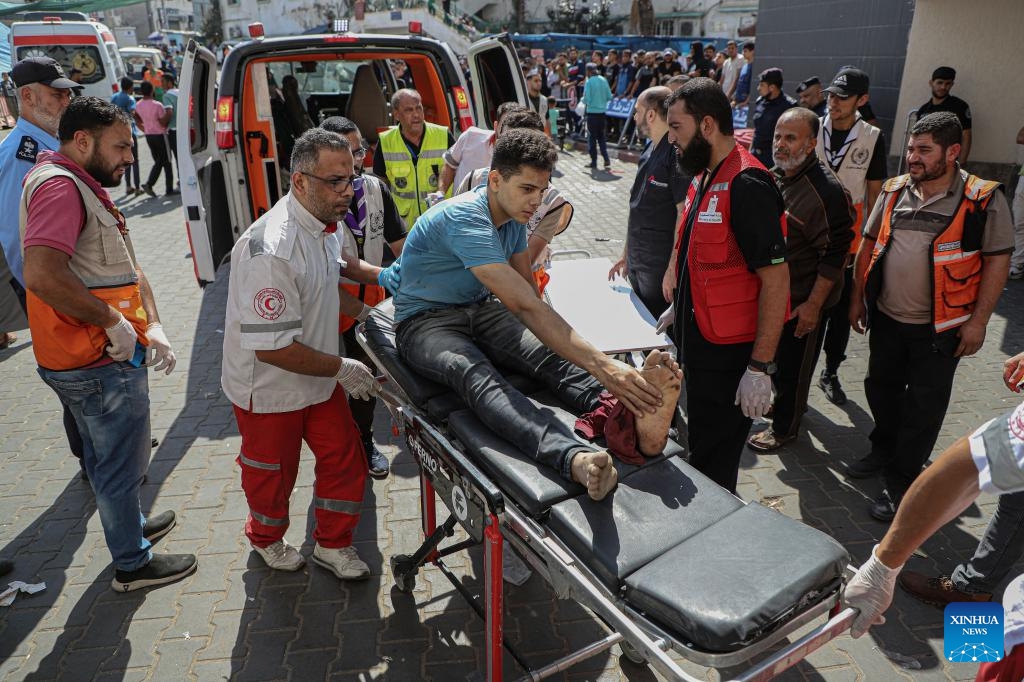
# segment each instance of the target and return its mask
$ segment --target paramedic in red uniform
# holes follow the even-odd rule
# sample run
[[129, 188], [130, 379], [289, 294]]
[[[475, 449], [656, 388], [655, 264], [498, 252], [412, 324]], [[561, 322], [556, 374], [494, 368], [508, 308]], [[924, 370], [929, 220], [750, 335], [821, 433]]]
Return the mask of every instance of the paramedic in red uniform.
[[[307, 131], [296, 141], [291, 158], [291, 190], [243, 234], [232, 251], [223, 356], [222, 387], [233, 405], [242, 440], [239, 461], [250, 513], [244, 530], [255, 551], [274, 569], [296, 571], [305, 563], [302, 555], [283, 538], [289, 524], [288, 502], [296, 480], [301, 444], [306, 441], [315, 457], [313, 560], [342, 579], [366, 578], [370, 571], [352, 546], [352, 535], [358, 521], [368, 465], [345, 393], [366, 400], [377, 386], [368, 368], [358, 361], [339, 357], [339, 312], [343, 312], [338, 283], [344, 263], [338, 231], [353, 198], [354, 160], [349, 141], [340, 135], [318, 128]], [[356, 315], [362, 304], [356, 299]]]
[[775, 353], [788, 310], [789, 280], [783, 219], [784, 202], [770, 172], [734, 139], [730, 102], [717, 83], [705, 77], [688, 81], [668, 99], [669, 140], [679, 149], [681, 172], [694, 177], [684, 208], [677, 259], [679, 271], [674, 304], [662, 317], [661, 326], [673, 324], [686, 383], [690, 464], [726, 489], [735, 492], [740, 457], [753, 417], [762, 417], [771, 406]]

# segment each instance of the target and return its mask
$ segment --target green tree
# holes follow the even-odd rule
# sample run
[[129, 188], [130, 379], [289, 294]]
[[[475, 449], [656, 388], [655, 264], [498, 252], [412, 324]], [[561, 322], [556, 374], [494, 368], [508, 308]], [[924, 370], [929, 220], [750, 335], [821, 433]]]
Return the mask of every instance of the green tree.
[[210, 10], [204, 18], [201, 27], [201, 33], [208, 45], [219, 46], [223, 39], [223, 22], [220, 4], [220, 0], [212, 0]]

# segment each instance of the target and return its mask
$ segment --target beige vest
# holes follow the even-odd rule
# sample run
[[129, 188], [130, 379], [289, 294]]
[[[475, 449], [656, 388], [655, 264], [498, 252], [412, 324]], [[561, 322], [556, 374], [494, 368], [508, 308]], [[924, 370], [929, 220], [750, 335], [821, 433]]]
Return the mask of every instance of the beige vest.
[[844, 188], [850, 193], [852, 202], [856, 207], [863, 204], [866, 192], [866, 175], [870, 165], [880, 131], [859, 117], [850, 132], [851, 136], [856, 135], [836, 167], [831, 163], [824, 143], [825, 135], [824, 119], [819, 130], [817, 145], [817, 153], [820, 159], [826, 162], [836, 174]]
[[[363, 230], [364, 239], [362, 259], [371, 265], [380, 266], [383, 260], [384, 234], [384, 220], [382, 192], [378, 178], [363, 175], [363, 190], [354, 214], [358, 215], [358, 209], [359, 205], [365, 204], [365, 216], [361, 226]], [[343, 240], [343, 254], [358, 254], [358, 245], [355, 237], [342, 220], [339, 224], [339, 235]], [[342, 276], [341, 281], [347, 284], [359, 284]]]

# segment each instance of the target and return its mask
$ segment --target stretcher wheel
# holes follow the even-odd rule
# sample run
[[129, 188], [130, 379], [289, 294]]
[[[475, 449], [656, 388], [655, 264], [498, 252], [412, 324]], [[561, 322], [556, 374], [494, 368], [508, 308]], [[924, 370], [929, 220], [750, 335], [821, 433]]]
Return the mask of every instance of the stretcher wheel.
[[646, 660], [640, 652], [627, 641], [623, 640], [619, 644], [622, 655], [635, 664], [640, 665], [646, 664]]
[[416, 568], [412, 563], [410, 555], [398, 555], [390, 557], [390, 566], [395, 582], [396, 587], [403, 593], [411, 593], [414, 591], [416, 582]]

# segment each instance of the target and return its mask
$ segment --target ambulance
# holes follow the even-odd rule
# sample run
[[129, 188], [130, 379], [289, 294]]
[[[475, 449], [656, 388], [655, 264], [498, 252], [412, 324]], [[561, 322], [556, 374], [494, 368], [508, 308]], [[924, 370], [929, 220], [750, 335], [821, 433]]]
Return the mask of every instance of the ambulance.
[[395, 123], [389, 101], [399, 86], [392, 67], [403, 61], [412, 86], [421, 94], [427, 121], [450, 128], [456, 137], [470, 126], [492, 127], [498, 105], [509, 100], [527, 104], [526, 83], [510, 36], [503, 33], [474, 43], [467, 54], [474, 93], [473, 97], [455, 54], [446, 43], [417, 35], [354, 34], [346, 32], [263, 39], [260, 24], [249, 26], [253, 40], [234, 46], [219, 68], [214, 54], [191, 40], [186, 47], [179, 82], [178, 132], [177, 142], [182, 201], [196, 278], [201, 287], [215, 280], [217, 268], [228, 259], [234, 243], [251, 224], [289, 190], [287, 160], [294, 140], [308, 124], [316, 125], [332, 115], [346, 116], [358, 125], [371, 150], [364, 165], [370, 169], [379, 134]]
[[70, 78], [73, 68], [81, 72], [80, 81], [83, 86], [83, 95], [94, 96], [107, 100], [119, 90], [119, 80], [127, 74], [113, 34], [108, 27], [98, 22], [80, 18], [85, 16], [75, 13], [45, 13], [41, 20], [16, 22], [10, 26], [12, 63], [28, 57], [50, 57], [57, 61]]

